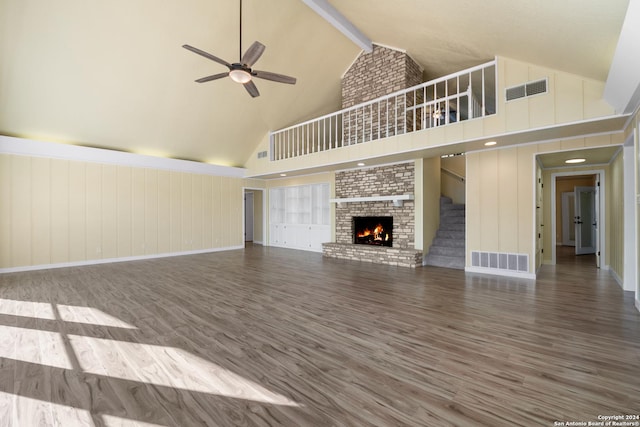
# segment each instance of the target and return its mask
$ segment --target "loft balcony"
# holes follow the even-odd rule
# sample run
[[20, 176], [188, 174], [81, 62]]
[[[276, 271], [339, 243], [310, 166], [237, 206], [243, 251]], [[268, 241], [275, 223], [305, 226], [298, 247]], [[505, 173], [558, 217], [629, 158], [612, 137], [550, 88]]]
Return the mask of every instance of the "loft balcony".
[[496, 114], [497, 69], [495, 60], [490, 62], [433, 80], [314, 119], [270, 133], [270, 160], [274, 162], [337, 149], [404, 134], [436, 128]]

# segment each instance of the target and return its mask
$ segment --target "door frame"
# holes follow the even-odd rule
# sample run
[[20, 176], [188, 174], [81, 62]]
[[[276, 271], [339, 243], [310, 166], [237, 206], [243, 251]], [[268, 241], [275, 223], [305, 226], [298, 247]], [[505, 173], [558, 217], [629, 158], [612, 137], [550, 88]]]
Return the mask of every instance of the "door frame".
[[609, 265], [604, 263], [607, 248], [605, 243], [606, 231], [606, 183], [605, 181], [606, 177], [604, 169], [585, 169], [585, 170], [566, 172], [557, 172], [551, 174], [551, 223], [551, 264], [555, 265], [557, 261], [556, 254], [556, 249], [557, 241], [556, 234], [557, 230], [556, 217], [557, 210], [556, 201], [556, 177], [587, 175], [597, 175], [600, 183], [599, 198], [599, 213], [598, 224], [600, 224], [599, 231], [601, 269], [609, 269]]
[[[242, 187], [242, 204], [241, 221], [242, 225], [241, 229], [242, 243], [243, 248], [246, 244], [245, 240], [245, 219], [246, 215], [245, 208], [244, 196], [247, 191], [256, 192], [258, 191], [262, 193], [262, 234], [259, 242], [255, 233], [255, 217], [254, 220], [254, 243], [264, 245], [266, 245], [266, 223], [267, 219], [266, 214], [266, 189], [262, 188], [252, 187]], [[254, 198], [254, 211], [255, 209], [255, 196]]]
[[[254, 225], [255, 221], [254, 214], [254, 191], [244, 191], [244, 202], [245, 206], [244, 215], [245, 228], [244, 233], [244, 239], [245, 243], [254, 241]], [[246, 209], [250, 200], [251, 210]], [[248, 236], [248, 231], [251, 231], [251, 236]]]

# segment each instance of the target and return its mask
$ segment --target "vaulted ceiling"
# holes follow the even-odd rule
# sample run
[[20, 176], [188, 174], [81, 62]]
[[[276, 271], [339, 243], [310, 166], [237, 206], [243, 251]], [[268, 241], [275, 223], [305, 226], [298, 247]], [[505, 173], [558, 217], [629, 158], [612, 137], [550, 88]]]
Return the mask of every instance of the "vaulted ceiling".
[[[226, 71], [225, 67], [181, 48], [184, 43], [192, 45], [233, 63], [239, 58], [239, 0], [188, 0], [184, 1], [124, 0], [93, 2], [78, 0], [0, 0], [0, 134], [57, 142], [77, 144], [229, 165], [242, 165], [269, 132], [340, 108], [340, 78], [361, 50], [300, 0], [244, 0], [243, 25], [243, 51], [256, 39], [268, 47], [254, 68], [291, 75], [299, 79], [295, 87], [256, 79], [261, 96], [252, 99], [242, 87], [228, 79], [198, 84], [194, 79]], [[447, 2], [428, 0], [331, 0], [332, 5], [375, 43], [404, 49], [425, 68], [425, 78], [433, 78], [490, 60], [497, 54], [605, 81], [629, 0], [542, 0], [526, 2], [509, 0], [460, 0]]]

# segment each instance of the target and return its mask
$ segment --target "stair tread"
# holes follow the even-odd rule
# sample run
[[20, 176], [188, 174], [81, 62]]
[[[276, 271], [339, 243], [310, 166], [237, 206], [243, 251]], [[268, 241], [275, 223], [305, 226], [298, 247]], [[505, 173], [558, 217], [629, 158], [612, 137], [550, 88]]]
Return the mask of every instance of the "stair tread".
[[457, 231], [464, 232], [465, 230], [465, 224], [463, 223], [445, 223], [443, 224], [441, 223], [440, 229], [444, 231]]
[[453, 204], [443, 204], [442, 203], [441, 208], [446, 211], [459, 210], [465, 210], [466, 205], [464, 204], [455, 204], [451, 203]]
[[441, 246], [436, 246], [432, 245], [429, 250], [429, 254], [436, 255], [452, 256], [459, 257], [464, 257], [466, 249], [463, 247]]
[[466, 215], [466, 211], [464, 210], [444, 210], [446, 211], [441, 211], [440, 215], [441, 219], [443, 217], [465, 217]]
[[463, 270], [465, 266], [465, 261], [464, 257], [456, 257], [440, 255], [432, 255], [430, 254], [425, 257], [424, 265], [440, 267], [456, 269], [460, 269]]
[[432, 243], [432, 246], [457, 247], [465, 248], [465, 240], [463, 235], [462, 238], [456, 237], [457, 238], [443, 237], [435, 237]]

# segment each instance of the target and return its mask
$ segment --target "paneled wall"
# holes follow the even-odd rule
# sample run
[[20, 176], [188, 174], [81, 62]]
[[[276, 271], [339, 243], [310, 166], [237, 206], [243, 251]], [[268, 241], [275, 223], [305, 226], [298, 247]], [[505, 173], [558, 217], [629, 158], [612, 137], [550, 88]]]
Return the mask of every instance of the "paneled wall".
[[242, 245], [242, 186], [249, 182], [242, 179], [108, 164], [4, 154], [0, 154], [0, 268], [11, 268], [175, 253], [237, 247]]
[[[499, 252], [529, 254], [529, 273], [534, 273], [536, 265], [534, 233], [535, 227], [534, 201], [535, 197], [535, 158], [537, 154], [583, 148], [622, 144], [622, 133], [564, 140], [468, 153], [466, 154], [467, 188], [466, 224], [467, 236], [467, 266], [470, 265], [471, 251]], [[545, 249], [544, 257], [550, 256], [549, 240], [550, 227], [545, 226], [543, 244]], [[545, 184], [544, 195], [549, 194], [548, 188]], [[614, 241], [610, 244], [622, 244]]]
[[610, 168], [610, 178], [607, 182], [607, 206], [609, 210], [608, 222], [611, 224], [608, 230], [607, 240], [610, 246], [609, 261], [609, 266], [617, 275], [622, 280], [624, 280], [624, 238], [632, 238], [631, 230], [627, 230], [628, 236], [625, 232], [624, 225], [624, 168], [622, 149], [611, 163]]
[[467, 266], [470, 266], [471, 251], [476, 251], [521, 254], [529, 254], [530, 273], [534, 271], [535, 256], [534, 251], [534, 155], [537, 149], [534, 144], [520, 147], [470, 153], [466, 154], [467, 190], [466, 221], [467, 247]]

